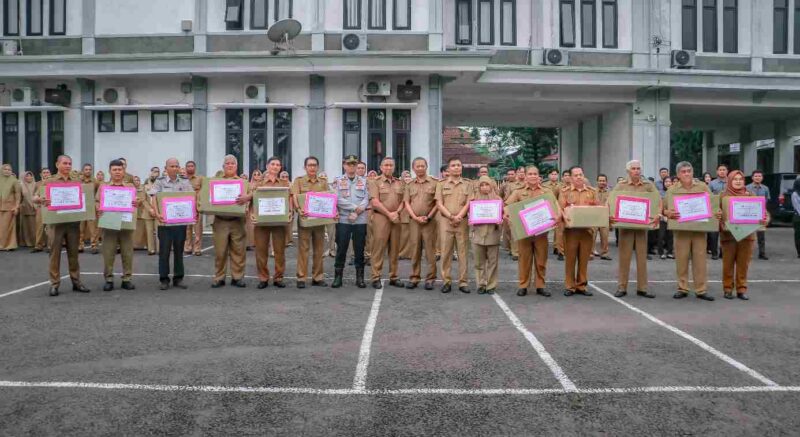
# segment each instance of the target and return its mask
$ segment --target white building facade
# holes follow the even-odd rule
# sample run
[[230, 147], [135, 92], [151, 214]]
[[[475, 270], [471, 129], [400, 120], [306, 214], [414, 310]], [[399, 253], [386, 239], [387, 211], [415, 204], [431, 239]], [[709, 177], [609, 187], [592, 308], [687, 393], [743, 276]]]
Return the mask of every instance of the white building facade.
[[[318, 156], [329, 174], [339, 174], [342, 155], [355, 153], [376, 169], [382, 156], [394, 156], [403, 170], [416, 155], [429, 159], [432, 168], [441, 164], [441, 133], [445, 125], [490, 125], [561, 127], [561, 166], [582, 164], [591, 177], [598, 173], [621, 174], [628, 159], [639, 158], [650, 176], [670, 161], [670, 132], [680, 128], [706, 131], [705, 168], [716, 165], [718, 145], [740, 143], [743, 169], [750, 172], [757, 164], [757, 144], [773, 139], [772, 171], [795, 171], [795, 137], [800, 133], [800, 0], [102, 0], [1, 0], [0, 25], [5, 56], [0, 56], [0, 160], [11, 163], [17, 172], [51, 166], [61, 152], [103, 170], [111, 159], [126, 156], [131, 173], [144, 176], [152, 165], [161, 165], [169, 157], [196, 161], [204, 174], [215, 174], [227, 152], [239, 156], [243, 173], [262, 167], [267, 156], [281, 156], [293, 177], [301, 174], [305, 156]], [[265, 33], [275, 22], [289, 17], [298, 20], [303, 28], [287, 50], [275, 50]], [[675, 56], [685, 56], [687, 65], [676, 65]]]

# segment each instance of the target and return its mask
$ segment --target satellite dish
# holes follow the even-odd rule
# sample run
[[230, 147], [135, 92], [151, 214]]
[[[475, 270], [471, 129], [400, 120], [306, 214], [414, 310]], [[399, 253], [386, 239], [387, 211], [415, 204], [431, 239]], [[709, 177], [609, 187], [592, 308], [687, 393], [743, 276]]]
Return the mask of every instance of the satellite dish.
[[302, 29], [301, 23], [297, 20], [291, 18], [282, 20], [275, 23], [268, 29], [267, 34], [268, 39], [276, 44], [273, 52], [285, 50], [289, 50], [293, 51], [292, 40], [296, 38], [300, 33]]

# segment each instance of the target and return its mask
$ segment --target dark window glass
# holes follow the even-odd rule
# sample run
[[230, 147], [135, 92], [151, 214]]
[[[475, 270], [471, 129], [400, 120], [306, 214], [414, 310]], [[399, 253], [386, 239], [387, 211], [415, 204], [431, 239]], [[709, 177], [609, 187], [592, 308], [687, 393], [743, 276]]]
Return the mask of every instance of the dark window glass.
[[291, 171], [292, 128], [292, 109], [274, 109], [273, 132], [273, 155], [280, 158], [284, 170]]
[[243, 158], [243, 109], [226, 109], [225, 151], [226, 155], [232, 155], [236, 157], [239, 163], [239, 167], [237, 169], [237, 174], [241, 173]]
[[344, 4], [343, 9], [343, 17], [344, 19], [343, 28], [350, 30], [361, 29], [361, 0], [343, 0]]
[[66, 4], [67, 0], [50, 0], [49, 17], [49, 31], [50, 35], [66, 35]]
[[575, 47], [575, 7], [574, 0], [560, 0], [560, 41], [562, 47]]
[[43, 0], [27, 0], [26, 3], [27, 10], [26, 19], [26, 25], [27, 35], [34, 36], [39, 36], [43, 34]]
[[411, 171], [410, 158], [411, 160], [411, 110], [393, 110], [393, 153], [397, 167], [396, 171], [398, 175], [407, 170]]
[[250, 128], [249, 133], [249, 150], [250, 148], [249, 173], [251, 174], [256, 170], [263, 172], [266, 168], [266, 160], [268, 159], [267, 140], [267, 109], [249, 109]]
[[115, 132], [115, 111], [98, 111], [97, 115], [98, 119], [98, 132]]
[[368, 160], [367, 165], [370, 170], [374, 170], [380, 173], [380, 163], [386, 155], [386, 148], [385, 144], [386, 132], [386, 112], [382, 109], [368, 109], [368, 145]]
[[120, 111], [121, 127], [121, 132], [138, 132], [138, 111]]
[[501, 0], [500, 7], [500, 27], [501, 45], [516, 45], [516, 0]]
[[275, 0], [274, 11], [274, 15], [275, 21], [291, 18], [293, 17], [293, 0]]
[[169, 132], [169, 111], [151, 111], [151, 132]]
[[703, 24], [703, 52], [717, 52], [717, 11], [716, 0], [703, 0], [703, 10], [702, 14]]
[[682, 13], [681, 17], [682, 27], [682, 48], [685, 50], [697, 50], [697, 15], [696, 0], [682, 0]]
[[250, 29], [268, 29], [268, 0], [251, 0], [250, 5], [251, 5], [250, 14]]
[[393, 0], [393, 28], [396, 30], [411, 30], [411, 0]]
[[19, 132], [19, 120], [18, 113], [14, 112], [2, 112], [3, 130], [3, 145], [3, 162], [11, 165], [15, 174], [20, 174], [19, 169], [19, 150], [18, 146]]
[[368, 9], [368, 29], [375, 29], [379, 30], [386, 29], [386, 0], [367, 0], [369, 4]]
[[20, 5], [20, 0], [3, 0], [3, 18], [4, 26], [3, 31], [5, 36], [19, 36]]
[[723, 7], [723, 51], [726, 53], [738, 53], [738, 15], [737, 0], [724, 0]]
[[63, 155], [65, 150], [64, 141], [64, 116], [63, 112], [57, 112], [53, 111], [48, 113], [48, 121], [47, 154], [48, 154], [46, 167], [50, 169], [52, 173], [56, 173], [55, 162], [59, 155]]
[[361, 157], [361, 109], [343, 109], [343, 157], [352, 154]]
[[174, 130], [177, 132], [185, 132], [192, 131], [192, 110], [175, 110], [174, 113]]
[[796, 0], [795, 4], [794, 23], [794, 54], [800, 54], [800, 0]]
[[784, 54], [788, 53], [788, 9], [787, 0], [774, 0], [773, 19], [773, 52], [776, 54]]
[[603, 33], [603, 48], [618, 48], [618, 19], [617, 0], [603, 0], [602, 7]]
[[456, 5], [456, 44], [467, 45], [472, 44], [472, 4], [471, 0], [457, 0]]
[[494, 45], [494, 4], [493, 0], [478, 0], [477, 7], [478, 5], [478, 44], [485, 45]]
[[582, 31], [581, 40], [582, 47], [596, 47], [596, 5], [594, 0], [581, 0], [581, 26], [582, 24], [581, 33]]
[[227, 30], [243, 30], [243, 0], [226, 0], [225, 21]]
[[41, 112], [27, 112], [25, 115], [25, 170], [30, 171], [36, 174], [40, 168], [42, 159], [41, 146], [41, 128], [42, 116]]

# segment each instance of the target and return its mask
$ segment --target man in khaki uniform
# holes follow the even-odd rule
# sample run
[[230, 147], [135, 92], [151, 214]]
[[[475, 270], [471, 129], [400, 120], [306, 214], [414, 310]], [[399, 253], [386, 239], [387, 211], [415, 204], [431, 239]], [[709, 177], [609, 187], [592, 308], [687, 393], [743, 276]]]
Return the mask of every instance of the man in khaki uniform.
[[423, 247], [428, 266], [424, 288], [432, 291], [436, 275], [437, 263], [435, 258], [436, 246], [437, 223], [435, 219], [437, 211], [435, 196], [438, 181], [427, 174], [428, 166], [427, 162], [424, 158], [418, 157], [411, 164], [417, 177], [406, 185], [404, 196], [405, 208], [410, 217], [409, 230], [411, 250], [412, 270], [406, 289], [415, 289], [421, 279], [421, 264]]
[[123, 157], [121, 157], [117, 159], [123, 163], [124, 171], [123, 181], [126, 183], [133, 183], [133, 175], [129, 174], [127, 171], [127, 159]]
[[[588, 264], [592, 249], [593, 241], [593, 233], [591, 228], [564, 228], [565, 250], [565, 296], [571, 296], [576, 293], [591, 297], [593, 293], [587, 290], [588, 280]], [[559, 203], [562, 210], [574, 206], [593, 206], [598, 204], [597, 194], [596, 190], [585, 183], [583, 169], [579, 166], [573, 166], [570, 170], [570, 186], [562, 191], [559, 197]]]
[[[678, 284], [678, 291], [672, 296], [676, 299], [687, 297], [689, 292], [688, 281], [689, 266], [690, 260], [694, 279], [694, 287], [697, 298], [708, 301], [714, 301], [713, 297], [707, 295], [707, 262], [706, 257], [707, 237], [705, 232], [673, 230]], [[679, 183], [672, 186], [669, 191], [675, 195], [695, 193], [710, 193], [708, 186], [703, 182], [694, 180], [692, 165], [688, 162], [684, 161], [677, 164], [676, 173], [679, 179]], [[664, 204], [664, 215], [670, 219], [679, 219], [681, 214], [670, 208], [673, 206]], [[717, 212], [717, 219], [721, 218], [721, 214]]]
[[[545, 280], [548, 251], [548, 234], [546, 232], [539, 235], [517, 241], [519, 252], [518, 270], [519, 278], [518, 296], [526, 296], [530, 284], [532, 266], [535, 262], [535, 284], [536, 294], [547, 297], [551, 296], [550, 292], [545, 290]], [[515, 190], [504, 203], [508, 205], [540, 196], [549, 192], [546, 188], [542, 187], [538, 167], [531, 166], [526, 169], [526, 186]], [[560, 211], [554, 211], [556, 222], [560, 221]], [[505, 221], [509, 221], [508, 211], [504, 211]]]
[[[324, 287], [328, 285], [324, 279], [323, 252], [325, 240], [325, 226], [305, 227], [298, 226], [297, 288], [306, 288], [306, 278], [308, 270], [308, 256], [309, 248], [312, 248], [312, 285]], [[295, 179], [291, 188], [291, 192], [295, 208], [302, 217], [307, 217], [306, 210], [298, 203], [298, 196], [310, 192], [327, 192], [329, 188], [327, 182], [317, 177], [319, 162], [316, 157], [310, 156], [305, 159], [304, 164], [306, 175]]]
[[[52, 234], [50, 242], [50, 254], [49, 273], [51, 286], [49, 290], [49, 296], [58, 296], [61, 278], [60, 271], [61, 252], [62, 246], [66, 247], [69, 269], [69, 273], [73, 286], [73, 291], [87, 293], [91, 291], [80, 282], [79, 254], [78, 250], [80, 234], [80, 222], [67, 223], [52, 225]], [[72, 159], [66, 155], [60, 155], [56, 162], [57, 174], [47, 179], [44, 184], [53, 183], [79, 182], [78, 176], [72, 174]], [[51, 201], [45, 197], [41, 197], [37, 194], [33, 201], [47, 207]]]
[[462, 178], [462, 164], [460, 159], [453, 157], [448, 161], [448, 177], [437, 186], [435, 197], [442, 221], [439, 235], [442, 249], [442, 271], [443, 285], [441, 289], [442, 293], [449, 293], [451, 289], [451, 275], [452, 253], [455, 245], [458, 254], [459, 274], [459, 290], [463, 293], [470, 293], [468, 286], [468, 262], [469, 228], [467, 218], [469, 207], [469, 202], [474, 199], [474, 191], [471, 183]]
[[372, 286], [377, 289], [382, 287], [381, 277], [384, 257], [388, 246], [389, 260], [389, 284], [398, 287], [404, 287], [403, 282], [398, 279], [398, 263], [401, 241], [402, 226], [400, 216], [404, 205], [403, 201], [405, 189], [405, 183], [393, 176], [395, 165], [394, 159], [386, 156], [381, 163], [381, 170], [382, 174], [370, 187], [369, 197], [374, 213], [371, 224], [373, 228], [373, 238], [371, 258], [372, 274]]
[[[184, 250], [187, 253], [192, 253], [196, 256], [201, 256], [202, 246], [203, 224], [203, 215], [199, 215], [198, 219], [194, 225], [187, 226], [187, 235]], [[202, 187], [203, 177], [196, 174], [196, 163], [193, 161], [188, 161], [185, 166], [186, 172], [186, 177], [194, 189], [199, 199], [199, 193]]]
[[[637, 295], [653, 299], [656, 296], [648, 292], [647, 255], [648, 231], [636, 229], [619, 229], [619, 255], [618, 286], [615, 297], [622, 297], [626, 295], [632, 255], [632, 251], [636, 251], [637, 277]], [[652, 193], [658, 192], [655, 185], [641, 177], [641, 163], [637, 160], [632, 160], [625, 165], [628, 175], [627, 179], [618, 183], [614, 188], [613, 192], [629, 192]], [[656, 217], [651, 224], [656, 227], [660, 221], [660, 217]], [[661, 204], [650, 206], [660, 211]]]
[[[562, 221], [556, 228], [554, 238], [554, 249], [553, 253], [557, 255], [559, 261], [563, 261], [565, 252], [565, 243], [564, 230], [565, 232], [564, 222]], [[562, 193], [570, 188], [571, 182], [570, 170], [565, 170], [562, 174], [562, 178], [559, 187], [555, 192], [556, 198], [559, 199]]]
[[[155, 179], [149, 180], [138, 188], [137, 196], [141, 201], [138, 211], [137, 229], [135, 233], [134, 241], [135, 247], [139, 244], [139, 248], [144, 247], [147, 251], [149, 255], [155, 255], [157, 244], [155, 235], [156, 227], [156, 220], [150, 212], [150, 197], [149, 193], [153, 186]], [[133, 184], [136, 185], [136, 177]]]
[[[605, 227], [601, 228], [595, 228], [595, 238], [593, 238], [593, 245], [595, 244], [598, 234], [600, 238], [600, 252], [593, 251], [593, 256], [598, 256], [604, 260], [611, 260], [609, 253], [609, 228]], [[609, 190], [608, 189], [608, 180], [606, 174], [600, 174], [597, 178], [597, 185], [598, 201], [600, 205], [608, 205]]]
[[[119, 247], [123, 270], [121, 288], [127, 290], [134, 290], [136, 286], [132, 285], [133, 263], [133, 230], [122, 230], [102, 229], [103, 237], [102, 254], [104, 262], [104, 273], [105, 283], [103, 290], [107, 292], [114, 290], [113, 274], [114, 262], [117, 251]], [[124, 170], [122, 162], [118, 160], [112, 160], [109, 165], [110, 181], [103, 185], [121, 187], [134, 187], [134, 184], [123, 182]], [[101, 187], [98, 187], [95, 197], [98, 218], [104, 214], [101, 208]], [[139, 207], [139, 200], [134, 198], [131, 206], [135, 208]]]
[[[506, 196], [503, 200], [505, 201], [513, 192], [526, 186], [526, 171], [525, 167], [519, 167], [515, 173], [515, 179], [507, 187], [506, 192]], [[509, 246], [512, 260], [517, 261], [519, 258], [518, 242], [513, 240], [510, 233], [510, 227], [509, 230]]]
[[[219, 215], [214, 215], [213, 232], [213, 239], [215, 247], [215, 273], [212, 284], [212, 288], [218, 288], [224, 286], [227, 273], [227, 264], [230, 259], [231, 277], [231, 285], [240, 288], [246, 287], [244, 280], [246, 257], [246, 240], [245, 217], [231, 217]], [[223, 173], [221, 177], [225, 179], [241, 179], [236, 173], [238, 168], [238, 159], [233, 155], [226, 155], [223, 162]], [[236, 200], [237, 205], [246, 205], [252, 197], [246, 193], [242, 193]]]
[[[90, 247], [92, 254], [98, 254], [98, 241], [100, 237], [100, 232], [96, 220], [87, 220], [80, 223], [80, 241], [79, 252], [83, 253], [86, 240], [90, 240]], [[84, 164], [80, 178], [81, 183], [93, 185], [95, 194], [100, 185], [94, 176], [93, 168], [91, 164]]]
[[[49, 246], [49, 236], [50, 230], [43, 224], [42, 209], [42, 205], [34, 203], [36, 207], [36, 224], [35, 245], [32, 253], [40, 252]], [[51, 177], [51, 173], [49, 169], [46, 168], [41, 170], [40, 175], [40, 181], [36, 183], [34, 199], [39, 194], [41, 189], [44, 185], [46, 180]]]
[[11, 165], [7, 164], [3, 164], [0, 176], [0, 251], [12, 251], [18, 249], [17, 232], [17, 221], [19, 213], [22, 196], [20, 185], [18, 180], [13, 174]]
[[[267, 288], [270, 277], [268, 262], [270, 254], [270, 241], [274, 255], [274, 268], [273, 285], [279, 288], [286, 288], [283, 280], [285, 269], [285, 239], [286, 226], [255, 226], [254, 232], [256, 251], [256, 263], [259, 279], [258, 289]], [[267, 162], [263, 178], [250, 187], [252, 195], [258, 187], [284, 188], [290, 188], [289, 182], [278, 177], [282, 166], [280, 159], [272, 156]], [[258, 207], [255, 203], [251, 208], [256, 211], [252, 213], [254, 221]], [[292, 216], [291, 198], [288, 207], [290, 212], [290, 221]]]

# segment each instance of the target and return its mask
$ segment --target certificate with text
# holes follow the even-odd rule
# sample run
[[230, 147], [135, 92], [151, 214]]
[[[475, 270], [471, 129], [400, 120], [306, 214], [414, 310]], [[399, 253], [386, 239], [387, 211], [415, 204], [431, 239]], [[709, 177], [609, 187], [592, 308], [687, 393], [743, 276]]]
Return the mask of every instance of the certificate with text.
[[699, 193], [695, 194], [673, 195], [673, 205], [674, 209], [680, 216], [677, 221], [680, 223], [705, 220], [712, 217], [712, 210], [710, 200], [710, 195], [707, 193]]

